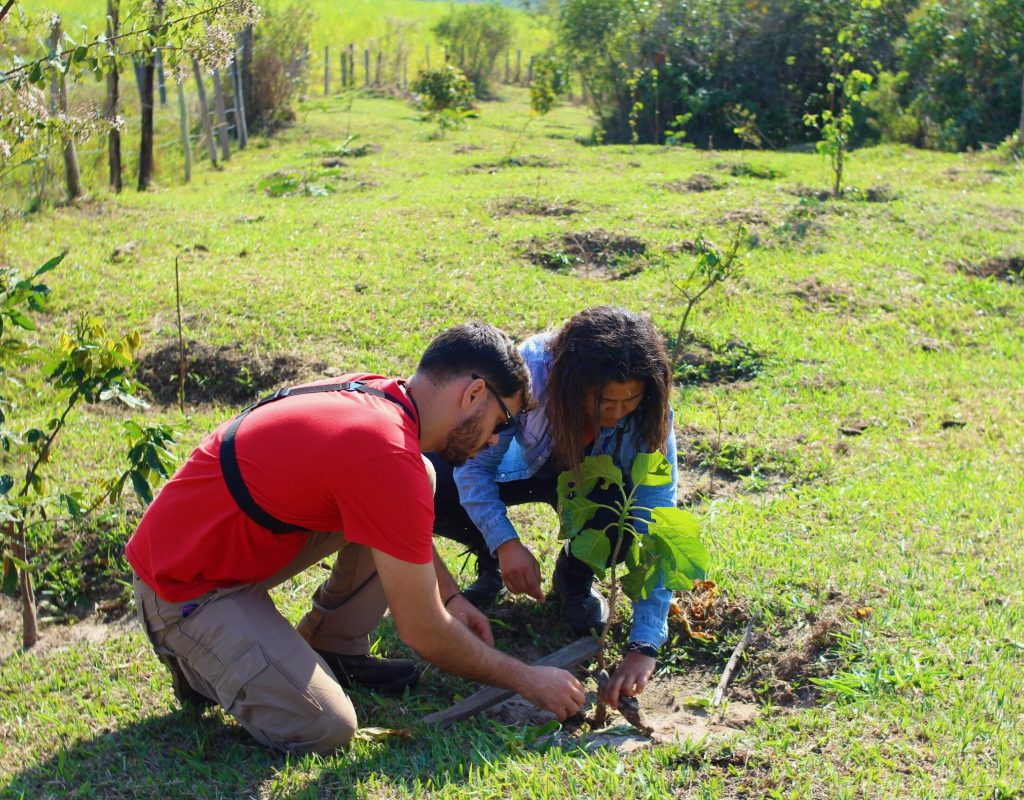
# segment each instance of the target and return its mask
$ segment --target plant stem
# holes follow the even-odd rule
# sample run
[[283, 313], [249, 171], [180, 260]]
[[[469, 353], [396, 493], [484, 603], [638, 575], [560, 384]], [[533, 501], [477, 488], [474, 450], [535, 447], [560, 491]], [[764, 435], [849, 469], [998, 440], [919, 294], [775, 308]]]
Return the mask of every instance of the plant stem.
[[66, 408], [59, 419], [57, 424], [46, 441], [34, 463], [29, 468], [26, 473], [25, 482], [18, 496], [23, 497], [28, 493], [36, 473], [41, 464], [47, 459], [53, 442], [62, 429], [68, 415], [77, 403], [80, 396], [79, 392], [75, 390], [70, 397]]
[[180, 284], [179, 263], [178, 255], [175, 256], [175, 281], [178, 335], [179, 343], [179, 377], [178, 394], [179, 408], [182, 414], [184, 414], [185, 380], [185, 347], [183, 337]]

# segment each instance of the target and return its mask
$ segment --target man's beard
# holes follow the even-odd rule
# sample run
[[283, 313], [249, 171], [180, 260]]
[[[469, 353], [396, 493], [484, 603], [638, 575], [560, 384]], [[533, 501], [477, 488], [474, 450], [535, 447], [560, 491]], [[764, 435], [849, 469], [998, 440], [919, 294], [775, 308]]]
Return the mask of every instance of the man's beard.
[[480, 423], [483, 417], [483, 407], [477, 413], [461, 422], [449, 433], [444, 446], [437, 453], [438, 457], [447, 464], [457, 467], [463, 465], [468, 459], [476, 454], [481, 447], [482, 433]]

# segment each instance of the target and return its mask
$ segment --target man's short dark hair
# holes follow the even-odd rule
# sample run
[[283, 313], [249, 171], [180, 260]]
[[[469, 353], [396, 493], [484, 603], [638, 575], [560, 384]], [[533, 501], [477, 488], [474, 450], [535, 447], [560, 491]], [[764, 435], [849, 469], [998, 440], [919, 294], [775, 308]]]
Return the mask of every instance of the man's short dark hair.
[[487, 323], [469, 322], [452, 327], [437, 335], [425, 349], [416, 371], [441, 380], [459, 375], [476, 373], [482, 377], [503, 397], [514, 397], [521, 394], [524, 409], [530, 404], [530, 375], [522, 356], [509, 336], [499, 329]]

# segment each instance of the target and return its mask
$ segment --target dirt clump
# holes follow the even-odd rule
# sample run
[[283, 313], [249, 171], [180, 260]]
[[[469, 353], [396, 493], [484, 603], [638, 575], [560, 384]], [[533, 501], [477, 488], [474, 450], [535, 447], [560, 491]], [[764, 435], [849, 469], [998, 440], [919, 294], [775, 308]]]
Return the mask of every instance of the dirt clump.
[[972, 277], [983, 278], [993, 277], [999, 280], [1013, 283], [1020, 282], [1024, 277], [1024, 255], [1012, 255], [1003, 257], [995, 257], [979, 262], [956, 261], [952, 266], [958, 271]]
[[618, 280], [637, 274], [645, 267], [643, 257], [647, 252], [647, 245], [636, 237], [615, 234], [602, 230], [585, 232], [567, 232], [554, 239], [534, 240], [528, 247], [526, 253], [528, 259], [538, 265], [554, 271], [572, 273], [584, 277], [608, 280]]
[[685, 385], [737, 383], [752, 380], [759, 375], [766, 363], [766, 355], [745, 344], [734, 339], [721, 343], [703, 340], [693, 337], [685, 346], [680, 356], [680, 362], [675, 368], [674, 379]]
[[838, 287], [825, 284], [817, 277], [809, 277], [795, 284], [785, 294], [800, 300], [808, 310], [814, 311], [846, 309], [851, 305], [849, 293]]
[[716, 180], [710, 175], [698, 173], [685, 180], [674, 181], [663, 184], [662, 187], [668, 191], [688, 193], [699, 193], [717, 190], [724, 188], [724, 184]]
[[537, 155], [522, 155], [509, 157], [490, 162], [483, 162], [475, 164], [463, 171], [467, 173], [482, 172], [494, 174], [504, 169], [524, 167], [543, 168], [554, 168], [563, 166], [563, 162], [558, 161]]
[[525, 215], [547, 217], [568, 217], [581, 211], [576, 200], [569, 200], [564, 202], [550, 201], [524, 196], [515, 196], [496, 201], [491, 204], [492, 213], [497, 216]]
[[[327, 366], [321, 362], [308, 363], [290, 354], [264, 355], [257, 353], [243, 353], [237, 346], [225, 345], [217, 347], [190, 340], [185, 348], [185, 401], [191, 404], [216, 402], [231, 405], [244, 405], [270, 391], [298, 381], [301, 376], [312, 375], [323, 371]], [[154, 401], [164, 405], [178, 403], [179, 375], [179, 350], [177, 342], [168, 342], [154, 351], [145, 354], [137, 365], [136, 378], [147, 387]]]

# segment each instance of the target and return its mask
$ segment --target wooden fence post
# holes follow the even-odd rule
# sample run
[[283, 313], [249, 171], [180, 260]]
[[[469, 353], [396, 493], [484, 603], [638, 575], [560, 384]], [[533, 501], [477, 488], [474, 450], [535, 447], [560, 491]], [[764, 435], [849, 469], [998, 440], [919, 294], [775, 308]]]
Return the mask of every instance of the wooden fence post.
[[521, 82], [521, 70], [522, 54], [522, 50], [517, 48], [516, 64], [515, 77], [515, 83], [518, 84]]
[[330, 72], [329, 51], [329, 47], [325, 45], [324, 50], [324, 96], [328, 96], [330, 93]]
[[382, 72], [383, 52], [382, 50], [378, 50], [376, 62], [375, 83], [376, 87], [382, 85]]
[[425, 47], [425, 59], [426, 69], [429, 70], [430, 68], [430, 46], [428, 43]]
[[[80, 196], [82, 192], [79, 168], [76, 147], [73, 139], [69, 138], [64, 141], [63, 154], [65, 169], [67, 199], [71, 201]], [[67, 95], [64, 74], [54, 76], [51, 83], [52, 101], [57, 110], [63, 115], [67, 115]], [[55, 16], [51, 33], [51, 48], [53, 52], [57, 52], [62, 35], [60, 17]]]
[[239, 149], [246, 149], [248, 142], [248, 133], [243, 90], [239, 63], [237, 58], [230, 63], [230, 71], [234, 89], [233, 94], [236, 130], [237, 137], [239, 144]]
[[223, 161], [227, 162], [230, 158], [230, 146], [228, 136], [228, 126], [226, 112], [226, 105], [224, 93], [219, 71], [218, 69], [213, 69], [213, 76], [215, 104], [218, 121], [218, 137], [220, 142]]
[[355, 87], [356, 83], [356, 75], [354, 63], [355, 55], [355, 48], [354, 43], [350, 43], [349, 48], [349, 58], [348, 62], [349, 66], [349, 86]]
[[187, 109], [183, 84], [182, 81], [177, 81], [177, 89], [179, 112], [179, 126], [184, 158], [184, 177], [185, 183], [190, 182], [191, 176], [191, 146], [189, 136], [189, 130]]
[[341, 86], [343, 90], [348, 86], [348, 56], [345, 50], [343, 48], [340, 55], [340, 64], [339, 62], [340, 72]]
[[505, 58], [504, 81], [505, 84], [509, 84], [510, 80], [510, 51], [506, 48]]
[[370, 82], [370, 53], [369, 48], [364, 48], [364, 65], [365, 73], [364, 86], [369, 88]]
[[534, 68], [535, 56], [531, 55], [528, 69], [527, 86], [532, 85]]
[[193, 59], [193, 68], [197, 86], [198, 97], [201, 111], [204, 134], [206, 140], [208, 153], [213, 166], [217, 167], [218, 161], [210, 118], [210, 113], [207, 101], [204, 83], [198, 60]]

